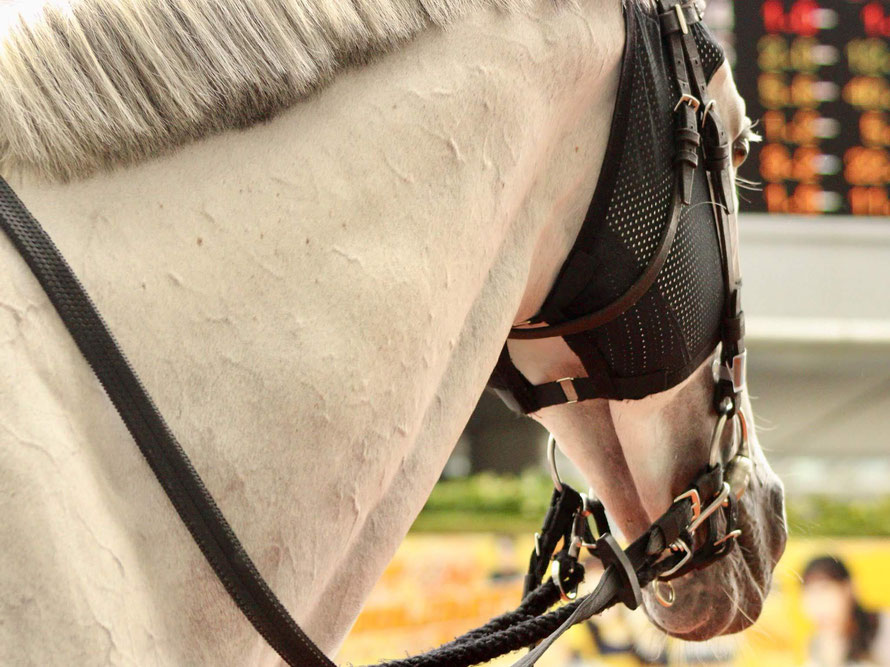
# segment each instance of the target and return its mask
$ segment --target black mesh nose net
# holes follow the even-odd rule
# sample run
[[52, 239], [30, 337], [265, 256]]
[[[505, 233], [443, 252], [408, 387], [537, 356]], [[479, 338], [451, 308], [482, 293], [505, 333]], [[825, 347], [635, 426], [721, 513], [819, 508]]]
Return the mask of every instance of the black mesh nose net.
[[[681, 95], [657, 14], [641, 7], [642, 3], [628, 2], [625, 13], [627, 35], [615, 109], [601, 175], [577, 240], [538, 316], [532, 321], [552, 324], [573, 320], [603, 308], [622, 296], [652, 262], [671, 219], [676, 175], [675, 107]], [[704, 361], [719, 341], [725, 293], [720, 244], [701, 148], [694, 176], [691, 201], [682, 207], [670, 249], [655, 281], [627, 311], [601, 326], [562, 337], [581, 360], [595, 388], [596, 398], [635, 399], [676, 386]], [[505, 349], [490, 384], [512, 405], [528, 413], [539, 406], [522, 398], [524, 380], [513, 366]], [[702, 68], [708, 81], [725, 57], [708, 29], [698, 22], [688, 26], [698, 47]]]

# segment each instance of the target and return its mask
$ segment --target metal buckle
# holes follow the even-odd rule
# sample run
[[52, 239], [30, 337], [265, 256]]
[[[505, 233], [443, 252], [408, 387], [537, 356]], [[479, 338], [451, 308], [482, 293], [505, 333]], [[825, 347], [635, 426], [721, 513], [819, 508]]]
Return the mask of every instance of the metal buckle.
[[674, 5], [674, 9], [677, 15], [681, 30], [681, 32], [685, 35], [689, 33], [689, 29], [683, 11], [682, 3], [677, 3], [679, 4]]
[[728, 364], [721, 364], [719, 368], [719, 379], [730, 382], [735, 393], [741, 392], [746, 387], [746, 373], [747, 349], [734, 356]]
[[579, 398], [573, 383], [576, 378], [572, 377], [565, 377], [555, 381], [560, 385], [560, 386], [567, 400], [566, 404], [573, 404], [578, 402]]
[[677, 102], [673, 110], [675, 112], [679, 109], [681, 105], [685, 103], [692, 107], [694, 111], [698, 111], [699, 107], [701, 106], [701, 102], [694, 96], [690, 94], [684, 93]]
[[660, 574], [658, 578], [665, 578], [671, 576], [682, 568], [693, 556], [693, 550], [682, 540], [679, 539], [670, 545], [671, 550], [675, 552], [682, 550], [685, 551], [685, 556], [673, 567], [667, 571]]
[[724, 503], [728, 497], [731, 491], [730, 485], [726, 482], [723, 482], [720, 493], [716, 497], [707, 507], [703, 509], [698, 517], [693, 519], [689, 526], [689, 532], [694, 534], [704, 521], [717, 511]]
[[713, 111], [716, 113], [717, 105], [716, 100], [710, 100], [706, 104], [702, 113], [701, 122], [701, 126], [704, 126], [709, 114]]
[[700, 515], [702, 511], [702, 507], [700, 495], [697, 489], [693, 488], [678, 496], [673, 501], [673, 505], [687, 498], [691, 499], [693, 506], [693, 521], [695, 521]]

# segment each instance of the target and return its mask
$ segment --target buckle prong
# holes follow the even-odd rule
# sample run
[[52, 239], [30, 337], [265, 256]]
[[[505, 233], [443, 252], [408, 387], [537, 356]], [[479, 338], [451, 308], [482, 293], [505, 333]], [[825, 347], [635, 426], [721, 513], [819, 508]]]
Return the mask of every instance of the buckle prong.
[[674, 9], [677, 15], [681, 31], [685, 35], [689, 33], [689, 29], [683, 11], [682, 3], [677, 3], [679, 4], [674, 5]]
[[694, 111], [698, 111], [699, 107], [701, 106], [701, 102], [694, 96], [687, 93], [683, 93], [677, 102], [673, 110], [675, 112], [679, 109], [682, 104], [688, 104]]
[[726, 542], [732, 539], [736, 539], [742, 535], [742, 529], [736, 529], [726, 534], [724, 537], [723, 537], [713, 543], [713, 547], [717, 547]]

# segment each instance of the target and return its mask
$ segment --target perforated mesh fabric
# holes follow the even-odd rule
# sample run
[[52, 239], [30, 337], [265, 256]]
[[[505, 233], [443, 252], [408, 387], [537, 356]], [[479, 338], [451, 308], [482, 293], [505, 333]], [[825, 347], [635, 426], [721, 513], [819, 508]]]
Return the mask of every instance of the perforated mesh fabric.
[[707, 79], [710, 80], [716, 70], [725, 60], [725, 54], [716, 39], [704, 23], [695, 23], [690, 28], [692, 32], [701, 57], [703, 70]]
[[[565, 307], [547, 303], [541, 311], [550, 324], [573, 319], [608, 305], [625, 292], [651, 262], [670, 218], [675, 176], [673, 161], [675, 150], [673, 108], [679, 95], [657, 21], [635, 3], [627, 6], [628, 43], [612, 128], [601, 177], [578, 240], [556, 284], [566, 279], [578, 283], [576, 297]], [[650, 290], [624, 314], [602, 327], [565, 337], [567, 342], [583, 362], [590, 375], [607, 375], [612, 383], [604, 383], [604, 398], [637, 398], [674, 386], [702, 362], [718, 343], [724, 292], [719, 246], [706, 176], [701, 165], [695, 174], [692, 205], [683, 207], [676, 236], [665, 264]], [[723, 61], [723, 54], [706, 28], [696, 24], [693, 29], [708, 79]]]

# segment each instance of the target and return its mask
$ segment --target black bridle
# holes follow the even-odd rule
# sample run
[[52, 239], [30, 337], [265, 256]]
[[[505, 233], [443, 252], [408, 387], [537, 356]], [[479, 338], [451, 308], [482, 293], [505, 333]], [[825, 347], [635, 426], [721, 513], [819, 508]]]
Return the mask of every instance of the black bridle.
[[[747, 487], [752, 470], [745, 419], [739, 403], [744, 386], [743, 318], [739, 298], [740, 282], [730, 221], [733, 205], [729, 141], [707, 87], [698, 51], [688, 27], [702, 18], [694, 8], [677, 0], [659, 0], [659, 21], [673, 59], [673, 71], [682, 94], [674, 110], [676, 122], [676, 179], [667, 248], [675, 232], [681, 204], [688, 203], [701, 146], [721, 242], [726, 296], [721, 331], [722, 344], [713, 403], [718, 416], [711, 447], [711, 460], [689, 489], [677, 497], [667, 511], [623, 551], [611, 535], [602, 504], [591, 496], [582, 495], [558, 480], [529, 565], [522, 605], [510, 612], [428, 654], [387, 663], [391, 667], [476, 664], [551, 636], [520, 663], [531, 664], [562, 630], [620, 601], [633, 609], [640, 605], [642, 588], [656, 581], [656, 596], [665, 606], [673, 603], [671, 580], [707, 566], [730, 552], [738, 536], [738, 502]], [[301, 667], [330, 667], [334, 665], [300, 629], [258, 572], [125, 357], [92, 302], [55, 245], [4, 180], [0, 179], [0, 225], [35, 275], [104, 388], [170, 500], [221, 583], [240, 609], [286, 663]], [[561, 325], [513, 329], [512, 338], [541, 338], [597, 326], [605, 316], [627, 309], [656, 278], [666, 251], [662, 248], [637, 283], [611, 307]], [[606, 569], [595, 592], [547, 614], [546, 610], [561, 598], [572, 600], [584, 573], [578, 559], [583, 548], [602, 561]], [[737, 451], [725, 467], [719, 459], [725, 430], [735, 423], [739, 434]], [[571, 379], [576, 401], [585, 398], [582, 379]], [[544, 583], [544, 574], [552, 561], [554, 575]], [[570, 399], [564, 381], [555, 388]], [[593, 516], [596, 532], [588, 521]], [[697, 539], [700, 528], [707, 534]]]

